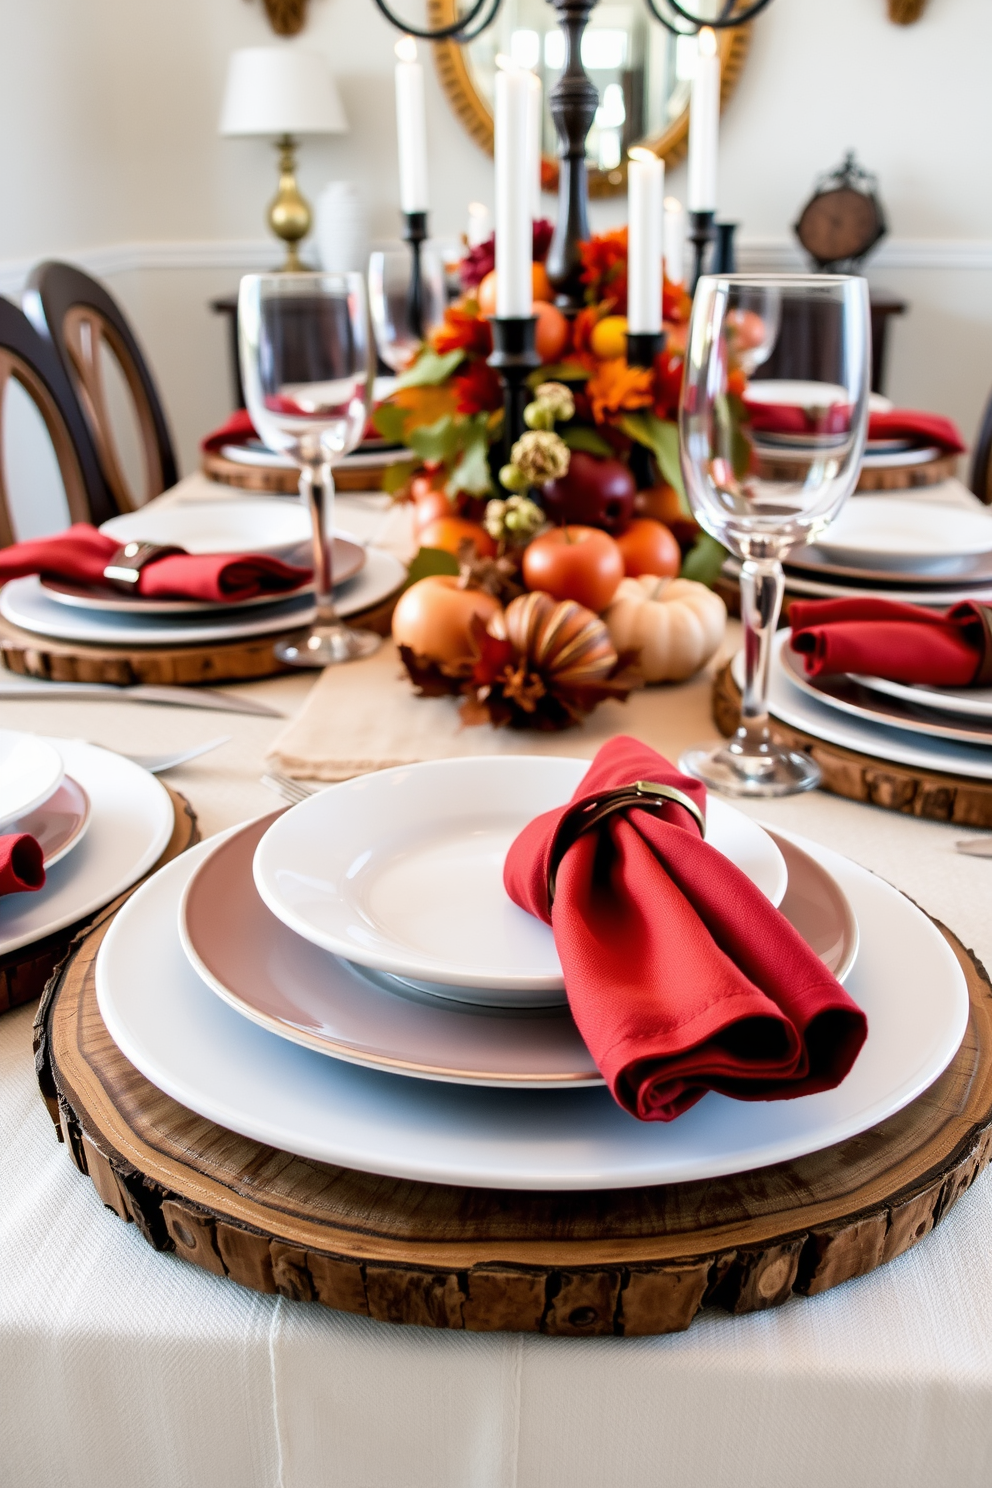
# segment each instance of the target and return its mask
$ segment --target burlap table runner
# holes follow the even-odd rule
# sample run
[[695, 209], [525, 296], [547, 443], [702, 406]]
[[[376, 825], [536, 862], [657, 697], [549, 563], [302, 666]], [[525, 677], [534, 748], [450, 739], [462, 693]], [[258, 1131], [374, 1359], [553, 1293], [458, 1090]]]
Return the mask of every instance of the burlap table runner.
[[[632, 734], [673, 759], [683, 747], [717, 736], [709, 714], [711, 666], [686, 684], [638, 690], [624, 703], [610, 701], [600, 705], [581, 727], [554, 733], [463, 726], [458, 715], [458, 699], [417, 697], [391, 641], [367, 660], [328, 668], [317, 680], [302, 709], [275, 740], [268, 759], [275, 770], [296, 778], [335, 781], [377, 769], [454, 756], [537, 754], [591, 758], [603, 742], [619, 733]], [[735, 650], [737, 627], [731, 626], [722, 656]]]

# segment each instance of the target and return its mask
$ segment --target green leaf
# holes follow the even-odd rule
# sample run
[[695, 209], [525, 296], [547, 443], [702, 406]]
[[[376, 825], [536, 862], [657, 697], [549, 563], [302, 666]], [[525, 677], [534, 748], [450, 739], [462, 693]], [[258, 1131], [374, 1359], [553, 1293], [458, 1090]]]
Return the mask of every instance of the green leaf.
[[680, 576], [712, 587], [719, 574], [728, 555], [726, 551], [717, 540], [707, 533], [701, 532], [694, 545], [683, 561]]
[[433, 424], [419, 427], [411, 431], [408, 437], [408, 445], [421, 460], [434, 464], [445, 462], [459, 452], [462, 442], [462, 435], [453, 416], [449, 414], [445, 414]]
[[480, 438], [474, 438], [465, 448], [447, 484], [446, 491], [451, 496], [455, 496], [460, 492], [465, 492], [471, 495], [480, 496], [490, 493], [492, 489], [488, 458], [488, 445], [484, 436]]
[[459, 571], [458, 559], [452, 554], [442, 549], [421, 547], [412, 560], [409, 566], [406, 588], [426, 577], [437, 575], [457, 575]]
[[464, 359], [466, 353], [461, 349], [456, 349], [443, 355], [436, 352], [430, 347], [426, 347], [413, 364], [398, 380], [397, 389], [439, 385], [445, 382]]
[[405, 441], [405, 426], [410, 412], [387, 402], [379, 406], [372, 415], [372, 422], [378, 433], [390, 443], [402, 445]]
[[393, 461], [386, 468], [381, 483], [381, 489], [389, 495], [395, 494], [405, 486], [419, 467], [420, 462], [416, 460]]
[[594, 430], [586, 426], [564, 426], [558, 431], [562, 439], [569, 449], [588, 453], [592, 455], [607, 458], [611, 457], [614, 452], [609, 443]]
[[587, 381], [591, 375], [589, 370], [582, 362], [566, 360], [560, 363], [542, 366], [527, 377], [527, 384], [532, 390], [544, 382], [555, 381], [566, 383]]
[[679, 437], [677, 425], [673, 422], [659, 419], [656, 415], [648, 413], [626, 415], [621, 421], [621, 429], [632, 439], [650, 449], [655, 456], [663, 479], [674, 488], [680, 498], [684, 513], [687, 517], [691, 515], [686, 497], [679, 460]]

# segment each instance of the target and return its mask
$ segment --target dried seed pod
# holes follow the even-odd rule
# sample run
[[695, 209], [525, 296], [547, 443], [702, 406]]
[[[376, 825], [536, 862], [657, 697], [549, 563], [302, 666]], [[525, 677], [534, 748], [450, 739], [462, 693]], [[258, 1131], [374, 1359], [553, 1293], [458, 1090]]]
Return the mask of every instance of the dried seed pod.
[[542, 674], [554, 685], [562, 687], [581, 687], [604, 680], [617, 667], [618, 657], [604, 622], [590, 610], [570, 600], [558, 602], [542, 591], [535, 591], [514, 599], [506, 609], [503, 621], [506, 636], [518, 654], [534, 670]]

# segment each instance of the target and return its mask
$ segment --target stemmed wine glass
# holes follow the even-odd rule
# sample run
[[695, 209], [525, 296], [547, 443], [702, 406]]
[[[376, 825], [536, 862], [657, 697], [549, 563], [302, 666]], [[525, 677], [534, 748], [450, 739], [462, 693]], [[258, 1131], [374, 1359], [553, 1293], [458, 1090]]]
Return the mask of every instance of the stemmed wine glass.
[[279, 659], [296, 666], [319, 667], [367, 656], [381, 643], [377, 634], [347, 627], [337, 615], [333, 594], [333, 466], [360, 444], [367, 419], [373, 373], [364, 280], [360, 273], [283, 273], [244, 276], [239, 293], [240, 361], [248, 411], [257, 432], [268, 447], [285, 453], [300, 469], [299, 493], [309, 506], [312, 522], [316, 623], [275, 643]]
[[369, 265], [370, 306], [376, 340], [382, 360], [396, 373], [401, 374], [412, 362], [424, 339], [443, 319], [446, 297], [443, 261], [431, 243], [423, 243], [417, 253], [411, 245], [402, 244], [372, 252]]
[[[757, 797], [786, 795], [818, 786], [822, 773], [810, 757], [777, 746], [769, 734], [767, 700], [771, 646], [780, 613], [784, 586], [782, 559], [791, 547], [819, 538], [856, 486], [866, 439], [870, 382], [870, 317], [867, 284], [863, 278], [839, 275], [753, 277], [732, 275], [702, 277], [693, 302], [679, 420], [682, 469], [692, 510], [701, 526], [739, 558], [745, 673], [740, 726], [728, 744], [693, 748], [682, 757], [681, 767], [724, 794]], [[747, 353], [757, 346], [761, 363], [776, 355], [777, 378], [743, 382], [756, 363]], [[783, 325], [789, 328], [789, 341], [780, 345]]]

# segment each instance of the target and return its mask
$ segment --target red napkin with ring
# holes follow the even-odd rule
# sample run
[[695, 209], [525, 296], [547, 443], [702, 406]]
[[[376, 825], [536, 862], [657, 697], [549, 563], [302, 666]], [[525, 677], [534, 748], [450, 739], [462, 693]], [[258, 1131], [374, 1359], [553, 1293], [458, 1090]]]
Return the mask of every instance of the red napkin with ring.
[[[506, 859], [503, 882], [514, 903], [552, 926], [573, 1017], [618, 1104], [642, 1120], [674, 1120], [712, 1089], [741, 1100], [788, 1099], [835, 1087], [847, 1075], [867, 1035], [867, 1018], [797, 932], [742, 871], [702, 839], [700, 825], [705, 807], [705, 789], [643, 743], [621, 735], [601, 748], [569, 804], [536, 818], [518, 835]], [[660, 786], [678, 799], [651, 795]]]
[[28, 833], [0, 835], [0, 896], [14, 893], [39, 890], [45, 884], [45, 870], [42, 850], [36, 839]]
[[292, 566], [265, 554], [190, 554], [181, 549], [139, 545], [144, 555], [132, 560], [118, 542], [87, 523], [76, 523], [63, 533], [0, 548], [0, 582], [31, 574], [75, 584], [107, 586], [112, 583], [105, 570], [137, 562], [135, 582], [115, 583], [111, 586], [146, 597], [192, 599], [226, 603], [294, 590], [311, 580], [311, 569]]
[[[873, 412], [869, 414], [868, 440], [908, 439], [920, 446], [935, 445], [948, 453], [962, 453], [966, 447], [957, 426], [949, 418], [923, 411], [893, 409], [882, 412]], [[839, 404], [815, 413], [805, 407], [784, 404], [750, 403], [745, 392], [744, 398], [752, 428], [757, 432], [793, 435], [843, 433], [850, 427], [851, 410], [847, 405]]]
[[870, 596], [821, 601], [793, 601], [790, 607], [791, 648], [803, 658], [806, 674], [811, 677], [842, 673], [868, 675], [903, 683], [955, 687], [992, 687], [992, 609], [972, 601], [963, 601], [942, 612]]

